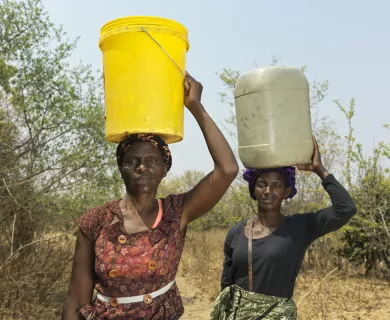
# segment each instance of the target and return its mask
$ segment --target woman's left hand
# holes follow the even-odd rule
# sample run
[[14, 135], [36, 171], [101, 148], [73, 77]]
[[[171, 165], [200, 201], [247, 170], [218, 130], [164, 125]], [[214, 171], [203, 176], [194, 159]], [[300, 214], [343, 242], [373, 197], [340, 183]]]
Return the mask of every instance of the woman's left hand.
[[185, 89], [185, 93], [184, 102], [185, 106], [192, 112], [196, 110], [197, 107], [201, 106], [201, 97], [203, 89], [203, 87], [201, 83], [196, 80], [187, 72], [186, 71], [186, 76], [184, 85]]
[[299, 170], [304, 171], [308, 171], [313, 172], [320, 176], [323, 180], [328, 174], [327, 171], [324, 167], [322, 163], [321, 156], [316, 138], [313, 136], [314, 151], [313, 153], [312, 160], [310, 164], [300, 165], [297, 166]]

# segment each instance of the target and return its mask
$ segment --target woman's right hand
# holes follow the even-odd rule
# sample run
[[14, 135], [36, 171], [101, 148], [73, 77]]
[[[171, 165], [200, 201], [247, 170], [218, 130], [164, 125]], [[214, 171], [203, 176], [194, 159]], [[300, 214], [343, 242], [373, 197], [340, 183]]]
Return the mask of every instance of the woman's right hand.
[[186, 71], [186, 76], [184, 84], [185, 90], [184, 105], [193, 113], [197, 109], [202, 107], [201, 103], [201, 99], [203, 88], [202, 84], [196, 80], [187, 72]]
[[314, 136], [312, 137], [314, 148], [312, 159], [310, 164], [300, 165], [297, 166], [299, 170], [303, 171], [307, 171], [316, 173], [321, 179], [324, 179], [328, 174], [327, 170], [323, 166], [318, 144], [316, 139]]

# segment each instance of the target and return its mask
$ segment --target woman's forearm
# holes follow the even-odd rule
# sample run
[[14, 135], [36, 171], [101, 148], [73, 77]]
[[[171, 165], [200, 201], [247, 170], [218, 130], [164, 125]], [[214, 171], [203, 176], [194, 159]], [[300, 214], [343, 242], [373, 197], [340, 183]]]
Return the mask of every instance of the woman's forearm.
[[316, 174], [322, 179], [320, 180], [324, 180], [329, 174], [329, 173], [325, 168], [325, 167], [321, 165], [316, 171]]
[[79, 230], [77, 237], [71, 277], [70, 279], [68, 292], [64, 303], [61, 320], [80, 320], [85, 318], [78, 313], [81, 306], [90, 304], [92, 298], [95, 279], [94, 266], [94, 254], [92, 242], [85, 236], [81, 230]]
[[78, 311], [78, 307], [79, 307], [75, 301], [69, 296], [67, 296], [64, 302], [64, 306], [63, 307], [61, 320], [84, 320], [84, 317], [79, 314]]
[[337, 181], [333, 175], [329, 175], [323, 180], [322, 184], [329, 195], [332, 203], [332, 206], [318, 211], [307, 216], [312, 220], [309, 224], [311, 226], [309, 242], [310, 242], [330, 232], [336, 231], [342, 227], [355, 215], [357, 211], [355, 203], [345, 188]]

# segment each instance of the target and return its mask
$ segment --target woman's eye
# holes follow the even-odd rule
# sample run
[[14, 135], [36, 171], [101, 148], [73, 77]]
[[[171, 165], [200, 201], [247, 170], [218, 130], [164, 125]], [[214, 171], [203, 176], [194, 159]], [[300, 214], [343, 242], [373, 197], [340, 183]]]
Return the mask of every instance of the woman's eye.
[[158, 159], [153, 157], [152, 157], [148, 159], [148, 162], [153, 163], [157, 163], [158, 161]]

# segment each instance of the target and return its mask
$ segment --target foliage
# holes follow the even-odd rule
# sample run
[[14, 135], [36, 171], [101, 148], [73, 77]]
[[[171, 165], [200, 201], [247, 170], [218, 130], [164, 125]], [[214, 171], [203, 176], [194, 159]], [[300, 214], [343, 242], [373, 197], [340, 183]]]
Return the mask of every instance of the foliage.
[[26, 319], [25, 315], [32, 314], [46, 304], [52, 306], [48, 315], [40, 314], [41, 318], [56, 318], [51, 312], [59, 308], [66, 280], [65, 274], [71, 258], [72, 248], [62, 242], [70, 235], [73, 217], [80, 215], [86, 208], [106, 201], [120, 190], [112, 147], [105, 141], [103, 97], [100, 74], [94, 76], [89, 66], [81, 65], [71, 66], [68, 60], [76, 46], [76, 42], [68, 40], [62, 29], [52, 24], [40, 0], [5, 0], [0, 3], [0, 197], [1, 201], [0, 216], [0, 277], [5, 280], [0, 286], [0, 318]]
[[347, 156], [347, 164], [344, 173], [349, 189], [357, 204], [359, 214], [344, 229], [345, 244], [343, 252], [351, 261], [358, 265], [364, 264], [367, 276], [377, 269], [378, 264], [382, 264], [388, 275], [390, 275], [390, 180], [389, 168], [383, 167], [383, 164], [390, 159], [389, 149], [390, 145], [383, 142], [374, 147], [373, 154], [368, 156], [364, 154], [362, 145], [357, 143], [353, 134], [354, 130], [352, 125], [352, 121], [355, 114], [355, 100], [351, 99], [348, 110], [338, 101], [335, 102], [347, 119], [349, 130], [346, 139], [348, 143]]

